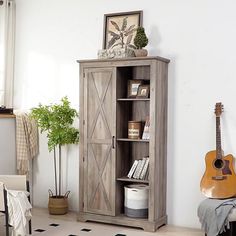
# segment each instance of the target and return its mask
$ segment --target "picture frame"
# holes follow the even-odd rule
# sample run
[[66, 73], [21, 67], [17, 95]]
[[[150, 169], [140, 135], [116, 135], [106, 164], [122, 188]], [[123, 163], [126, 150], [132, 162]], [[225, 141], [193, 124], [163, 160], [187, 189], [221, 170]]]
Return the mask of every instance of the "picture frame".
[[137, 96], [137, 98], [147, 98], [149, 97], [150, 89], [150, 85], [140, 85], [138, 89]]
[[135, 98], [137, 96], [138, 92], [139, 86], [142, 85], [143, 81], [141, 80], [128, 80], [128, 98]]
[[135, 47], [133, 43], [133, 40], [136, 34], [136, 30], [138, 26], [142, 26], [143, 15], [143, 11], [139, 10], [141, 11], [135, 11], [125, 12], [106, 14], [104, 15], [103, 44], [103, 49], [118, 49], [127, 48], [135, 49]]

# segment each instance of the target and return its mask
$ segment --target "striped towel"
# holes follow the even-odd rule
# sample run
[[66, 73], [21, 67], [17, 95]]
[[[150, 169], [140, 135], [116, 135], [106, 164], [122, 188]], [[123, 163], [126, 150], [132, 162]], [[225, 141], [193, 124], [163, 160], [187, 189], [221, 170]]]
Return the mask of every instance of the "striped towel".
[[37, 126], [36, 121], [32, 119], [25, 113], [17, 113], [16, 116], [16, 140], [17, 166], [18, 174], [25, 175], [29, 173], [30, 160], [34, 158], [39, 152], [38, 137], [38, 130]]

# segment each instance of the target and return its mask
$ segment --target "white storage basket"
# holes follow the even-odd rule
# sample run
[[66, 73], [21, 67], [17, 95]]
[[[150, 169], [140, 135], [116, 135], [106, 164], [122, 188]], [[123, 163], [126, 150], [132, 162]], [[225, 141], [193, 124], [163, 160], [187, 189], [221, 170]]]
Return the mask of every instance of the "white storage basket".
[[125, 189], [125, 204], [124, 209], [125, 215], [130, 216], [128, 217], [147, 218], [148, 216], [148, 198], [149, 188], [147, 185], [141, 184], [135, 184], [133, 185], [129, 185], [124, 187]]

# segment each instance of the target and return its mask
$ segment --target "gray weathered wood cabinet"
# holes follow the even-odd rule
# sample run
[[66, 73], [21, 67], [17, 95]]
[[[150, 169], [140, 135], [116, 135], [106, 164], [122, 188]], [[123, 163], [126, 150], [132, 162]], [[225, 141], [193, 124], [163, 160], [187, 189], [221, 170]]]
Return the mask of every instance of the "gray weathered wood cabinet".
[[[79, 206], [78, 221], [93, 221], [137, 227], [140, 227], [147, 231], [154, 231], [159, 227], [167, 223], [166, 206], [166, 164], [167, 142], [167, 120], [168, 66], [169, 60], [164, 58], [156, 57], [147, 57], [143, 58], [134, 58], [99, 60], [80, 60], [80, 104], [80, 155], [79, 178]], [[124, 186], [133, 183], [143, 183], [149, 185], [149, 196], [148, 219], [131, 218], [124, 215]], [[140, 120], [144, 123], [147, 116], [150, 118], [150, 140], [134, 140], [128, 139], [128, 121], [133, 120]], [[126, 177], [135, 159], [139, 159], [145, 156], [149, 156], [150, 165], [149, 172], [149, 180], [144, 180], [130, 179]], [[128, 80], [143, 80], [145, 84], [150, 84], [150, 98], [127, 98]]]

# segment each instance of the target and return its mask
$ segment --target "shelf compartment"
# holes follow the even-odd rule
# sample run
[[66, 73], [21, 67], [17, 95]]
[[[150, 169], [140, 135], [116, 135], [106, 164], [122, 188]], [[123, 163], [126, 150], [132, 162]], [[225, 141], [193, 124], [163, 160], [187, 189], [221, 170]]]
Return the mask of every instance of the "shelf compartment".
[[128, 136], [128, 122], [131, 121], [141, 121], [142, 125], [141, 132], [141, 136], [142, 134], [145, 123], [146, 120], [149, 115], [150, 118], [150, 101], [148, 100], [138, 100], [140, 101], [131, 102], [127, 102], [121, 101], [123, 102], [117, 102], [117, 128], [117, 137], [120, 138], [127, 138]]
[[139, 183], [143, 183], [148, 184], [149, 182], [149, 180], [143, 180], [139, 179], [129, 178], [125, 176], [124, 177], [118, 178], [117, 177], [117, 181], [130, 182]]
[[[149, 143], [147, 142], [134, 142], [118, 141], [116, 146], [117, 152], [117, 177], [127, 176], [135, 160], [138, 160], [143, 158], [144, 157], [149, 156]], [[126, 181], [129, 178], [125, 178]]]
[[119, 81], [119, 83], [117, 83], [117, 98], [120, 99], [125, 99], [127, 98], [128, 84], [128, 80], [142, 80], [144, 85], [145, 84], [150, 85], [150, 66], [127, 66], [123, 67], [118, 67], [117, 70], [117, 81]]
[[149, 143], [149, 140], [141, 139], [134, 139], [122, 138], [118, 138], [117, 141], [126, 142], [140, 142]]

